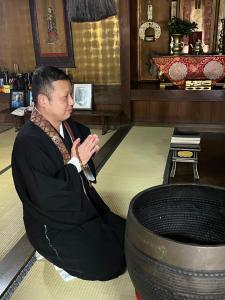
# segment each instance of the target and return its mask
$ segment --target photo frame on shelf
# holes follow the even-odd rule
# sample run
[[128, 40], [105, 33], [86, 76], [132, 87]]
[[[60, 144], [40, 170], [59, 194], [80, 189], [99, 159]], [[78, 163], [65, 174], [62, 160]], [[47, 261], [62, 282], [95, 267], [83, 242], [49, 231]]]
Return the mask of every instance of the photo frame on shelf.
[[32, 29], [32, 31], [36, 62], [37, 66], [44, 65], [52, 65], [56, 67], [66, 68], [69, 67], [74, 67], [73, 43], [72, 42], [71, 26], [67, 18], [66, 1], [62, 0], [53, 1], [51, 0], [29, 0]]
[[92, 110], [93, 102], [93, 84], [91, 83], [77, 83], [73, 85], [73, 94], [74, 104], [73, 108], [75, 109], [84, 110]]
[[21, 90], [11, 90], [10, 95], [10, 104], [9, 102], [10, 111], [12, 111], [16, 109], [21, 107], [25, 107], [26, 105], [26, 92]]

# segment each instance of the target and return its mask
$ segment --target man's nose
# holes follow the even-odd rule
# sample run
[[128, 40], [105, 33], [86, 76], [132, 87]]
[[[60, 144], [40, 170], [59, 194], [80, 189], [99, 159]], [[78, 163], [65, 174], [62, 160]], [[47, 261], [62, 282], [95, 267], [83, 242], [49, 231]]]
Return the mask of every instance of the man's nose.
[[69, 96], [69, 105], [73, 105], [74, 103], [73, 97], [70, 95]]

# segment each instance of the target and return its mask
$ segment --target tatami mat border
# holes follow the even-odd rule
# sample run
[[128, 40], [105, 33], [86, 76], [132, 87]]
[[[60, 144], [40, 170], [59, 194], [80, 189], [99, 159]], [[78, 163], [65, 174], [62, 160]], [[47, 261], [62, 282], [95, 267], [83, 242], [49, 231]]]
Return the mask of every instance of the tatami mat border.
[[12, 297], [11, 296], [16, 289], [19, 285], [30, 270], [36, 261], [36, 259], [35, 255], [33, 255], [26, 264], [25, 266], [17, 276], [14, 280], [13, 282], [4, 293], [4, 294], [1, 298], [1, 300], [8, 300]]
[[11, 165], [8, 165], [8, 166], [1, 170], [0, 171], [0, 175], [1, 175], [7, 171], [11, 168]]

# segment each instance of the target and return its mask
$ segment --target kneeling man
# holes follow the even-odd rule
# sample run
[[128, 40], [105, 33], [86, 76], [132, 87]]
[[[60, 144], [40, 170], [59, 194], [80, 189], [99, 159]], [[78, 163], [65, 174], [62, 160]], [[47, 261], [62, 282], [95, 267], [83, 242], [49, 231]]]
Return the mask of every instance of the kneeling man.
[[95, 135], [91, 135], [88, 128], [70, 119], [73, 107], [72, 86], [69, 78], [62, 70], [48, 66], [39, 68], [34, 72], [32, 84], [32, 92], [35, 106], [31, 115], [31, 120], [25, 124], [18, 134], [14, 144], [12, 156], [12, 169], [15, 186], [23, 205], [25, 227], [30, 242], [38, 252], [55, 265], [63, 269], [73, 276], [88, 280], [108, 280], [116, 277], [123, 273], [125, 268], [124, 249], [124, 240], [125, 220], [111, 212], [91, 184], [95, 180], [96, 172], [91, 158], [99, 148], [99, 138]]

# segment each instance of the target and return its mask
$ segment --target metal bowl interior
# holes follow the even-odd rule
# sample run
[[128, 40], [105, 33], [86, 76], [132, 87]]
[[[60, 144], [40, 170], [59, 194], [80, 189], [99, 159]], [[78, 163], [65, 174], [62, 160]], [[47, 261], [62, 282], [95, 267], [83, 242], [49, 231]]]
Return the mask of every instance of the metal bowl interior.
[[176, 184], [172, 185], [161, 186], [146, 190], [138, 195], [134, 200], [132, 204], [132, 211], [134, 216], [142, 226], [160, 236], [179, 242], [188, 244], [207, 245], [216, 245], [225, 244], [225, 190], [214, 187], [202, 185], [188, 185]]

